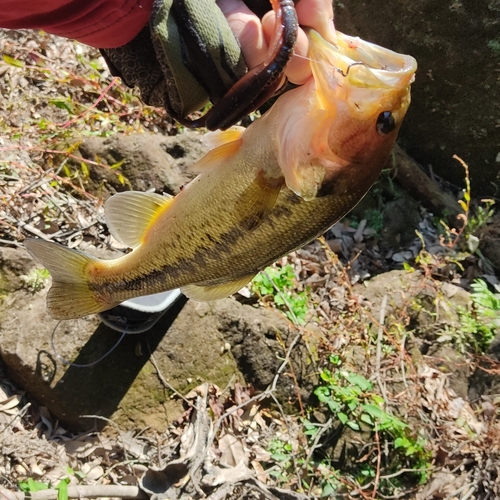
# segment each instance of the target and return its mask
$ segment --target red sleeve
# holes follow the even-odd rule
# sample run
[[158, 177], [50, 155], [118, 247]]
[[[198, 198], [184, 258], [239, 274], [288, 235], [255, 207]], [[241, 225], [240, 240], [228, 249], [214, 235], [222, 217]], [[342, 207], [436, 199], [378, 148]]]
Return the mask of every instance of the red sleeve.
[[92, 46], [100, 48], [114, 48], [124, 45], [135, 37], [147, 23], [152, 7], [153, 0], [3, 0], [0, 12], [0, 27], [11, 29], [41, 29], [47, 32], [68, 38], [75, 39]]

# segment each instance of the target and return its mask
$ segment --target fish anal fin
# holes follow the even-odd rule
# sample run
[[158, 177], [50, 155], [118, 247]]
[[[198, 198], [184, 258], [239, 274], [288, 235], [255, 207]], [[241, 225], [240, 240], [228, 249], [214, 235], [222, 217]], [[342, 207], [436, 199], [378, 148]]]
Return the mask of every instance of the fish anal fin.
[[172, 205], [174, 198], [170, 196], [165, 196], [152, 193], [148, 193], [133, 191], [126, 192], [118, 193], [109, 198], [105, 205], [105, 215], [108, 227], [113, 237], [122, 243], [133, 248], [139, 246], [142, 242], [148, 228], [157, 217]]
[[188, 285], [181, 288], [182, 293], [191, 299], [200, 302], [211, 301], [225, 298], [237, 292], [252, 280], [255, 274], [253, 274], [235, 281], [217, 285]]
[[246, 129], [245, 127], [237, 126], [233, 126], [224, 131], [220, 130], [212, 131], [205, 134], [202, 139], [205, 144], [211, 149], [221, 146], [221, 145], [239, 140]]
[[285, 183], [284, 177], [273, 178], [267, 177], [262, 170], [255, 179], [244, 191], [237, 202], [236, 208], [238, 212], [239, 225], [244, 229], [251, 231], [258, 227], [263, 221], [274, 207], [280, 192]]
[[240, 138], [231, 142], [222, 143], [217, 147], [211, 150], [193, 165], [189, 169], [196, 173], [203, 173], [209, 171], [223, 162], [227, 161], [231, 157], [238, 151], [242, 143], [241, 137]]

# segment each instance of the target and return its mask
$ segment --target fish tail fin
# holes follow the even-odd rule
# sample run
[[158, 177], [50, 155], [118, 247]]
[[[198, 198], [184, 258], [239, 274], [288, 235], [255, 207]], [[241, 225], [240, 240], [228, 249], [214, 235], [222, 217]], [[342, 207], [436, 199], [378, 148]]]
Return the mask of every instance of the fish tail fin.
[[29, 239], [24, 242], [26, 248], [32, 257], [48, 269], [52, 278], [52, 285], [47, 296], [47, 309], [53, 318], [61, 320], [81, 317], [87, 315], [100, 312], [114, 306], [114, 304], [107, 305], [97, 298], [90, 288], [88, 265], [99, 260], [75, 250], [69, 249], [58, 244], [38, 239]]

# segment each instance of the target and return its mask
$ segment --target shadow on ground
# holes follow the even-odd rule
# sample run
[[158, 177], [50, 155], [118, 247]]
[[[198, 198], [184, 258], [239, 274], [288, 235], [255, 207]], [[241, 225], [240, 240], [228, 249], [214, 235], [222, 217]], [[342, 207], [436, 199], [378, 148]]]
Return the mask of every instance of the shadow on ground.
[[[69, 367], [53, 388], [52, 393], [55, 403], [51, 410], [62, 419], [83, 428], [89, 428], [94, 422], [98, 429], [106, 424], [105, 420], [81, 418], [82, 415], [97, 415], [109, 418], [117, 409], [121, 401], [154, 351], [168, 331], [188, 300], [182, 297], [148, 332], [125, 335], [114, 350], [101, 361], [90, 367], [79, 367], [74, 365], [87, 365], [102, 357], [115, 345], [121, 334], [101, 323]], [[52, 363], [56, 363], [56, 368], [63, 363], [51, 356]], [[63, 408], [58, 408], [57, 401], [64, 401]], [[40, 365], [47, 362], [41, 360]]]

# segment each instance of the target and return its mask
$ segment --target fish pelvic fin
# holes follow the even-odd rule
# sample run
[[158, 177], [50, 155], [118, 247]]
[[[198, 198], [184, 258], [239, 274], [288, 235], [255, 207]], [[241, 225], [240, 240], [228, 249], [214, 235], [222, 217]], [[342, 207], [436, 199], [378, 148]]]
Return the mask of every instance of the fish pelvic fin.
[[227, 131], [222, 131], [219, 136], [215, 135], [214, 134], [212, 143], [218, 146], [212, 149], [196, 163], [190, 167], [190, 170], [199, 174], [209, 171], [226, 161], [234, 155], [239, 149], [242, 143], [241, 135], [242, 133], [237, 131], [225, 137], [220, 135], [233, 131], [229, 130]]
[[47, 268], [52, 278], [52, 285], [48, 293], [46, 301], [49, 314], [55, 319], [63, 320], [80, 317], [100, 312], [114, 306], [102, 303], [90, 289], [88, 278], [88, 265], [97, 262], [97, 259], [75, 250], [69, 249], [53, 242], [49, 242], [39, 239], [29, 239], [24, 242], [25, 247], [33, 258]]
[[244, 191], [237, 202], [236, 207], [239, 223], [242, 228], [251, 231], [257, 228], [263, 222], [275, 205], [280, 192], [285, 183], [284, 177], [273, 178], [267, 177], [264, 171], [260, 171], [255, 179]]
[[165, 196], [153, 193], [148, 193], [133, 191], [118, 193], [108, 199], [105, 205], [105, 215], [108, 228], [115, 239], [128, 246], [134, 248], [142, 244], [148, 229], [158, 216], [168, 209], [172, 205], [174, 198], [167, 195]]
[[253, 279], [256, 273], [253, 274], [232, 282], [216, 285], [188, 285], [181, 288], [181, 292], [189, 298], [196, 301], [203, 302], [216, 300], [225, 298], [237, 292]]

